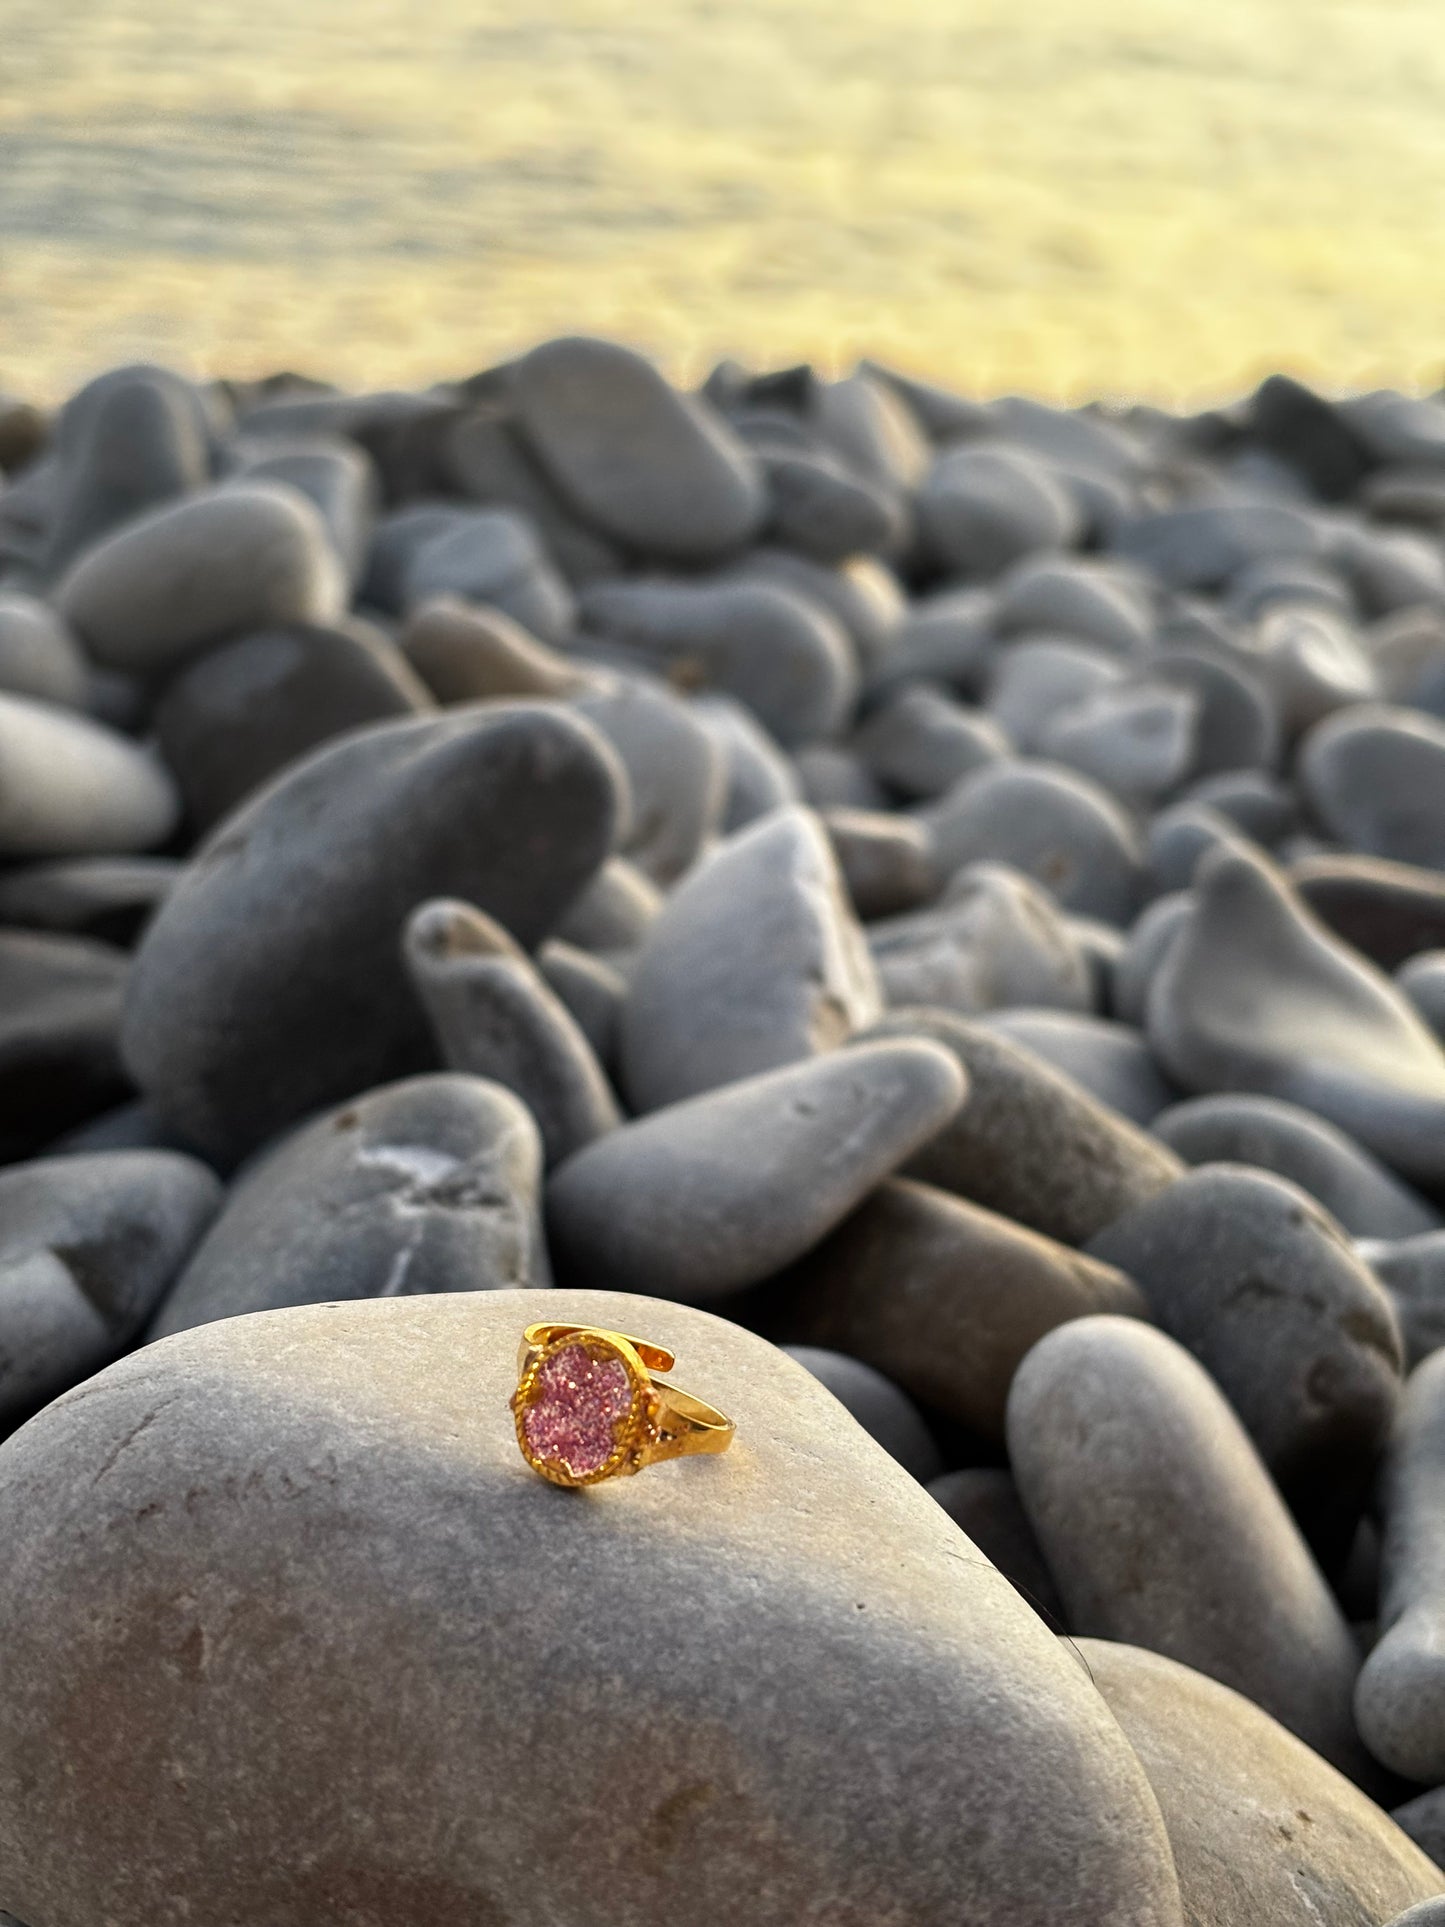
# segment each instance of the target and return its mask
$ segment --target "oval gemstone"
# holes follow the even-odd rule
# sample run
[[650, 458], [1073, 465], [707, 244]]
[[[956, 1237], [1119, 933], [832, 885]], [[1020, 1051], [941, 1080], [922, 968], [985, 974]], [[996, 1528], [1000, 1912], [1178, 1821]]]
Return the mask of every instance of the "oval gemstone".
[[566, 1345], [544, 1361], [538, 1370], [536, 1387], [523, 1415], [523, 1431], [529, 1450], [540, 1461], [560, 1467], [574, 1479], [599, 1471], [616, 1449], [616, 1423], [629, 1414], [634, 1391], [625, 1365], [619, 1357], [596, 1357], [580, 1341]]

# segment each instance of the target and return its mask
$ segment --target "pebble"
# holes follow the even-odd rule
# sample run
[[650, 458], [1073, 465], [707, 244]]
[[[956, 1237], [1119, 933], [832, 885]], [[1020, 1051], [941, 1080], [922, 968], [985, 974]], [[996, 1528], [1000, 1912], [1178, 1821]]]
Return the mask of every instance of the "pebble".
[[424, 1017], [406, 985], [398, 939], [407, 912], [431, 896], [458, 896], [493, 915], [524, 946], [542, 939], [584, 887], [606, 855], [621, 805], [623, 778], [595, 730], [564, 711], [539, 705], [507, 704], [381, 725], [317, 750], [228, 819], [201, 849], [147, 931], [136, 957], [123, 1030], [126, 1062], [145, 1096], [196, 1145], [231, 1160], [308, 1111], [428, 1065]]
[[649, 667], [684, 691], [717, 690], [748, 706], [779, 743], [790, 746], [830, 736], [840, 728], [856, 694], [857, 670], [848, 638], [830, 613], [788, 588], [759, 581], [692, 582], [642, 579], [599, 583], [583, 591], [579, 605], [586, 626], [635, 650], [639, 665]]
[[1411, 1373], [1382, 1480], [1381, 1498], [1384, 1526], [1379, 1637], [1365, 1663], [1355, 1694], [1355, 1712], [1361, 1736], [1378, 1760], [1406, 1778], [1432, 1786], [1445, 1782], [1445, 1515], [1441, 1502], [1445, 1464], [1445, 1356], [1437, 1351]]
[[69, 708], [82, 708], [88, 698], [89, 676], [85, 657], [72, 633], [50, 605], [36, 597], [0, 586], [0, 692], [40, 700]]
[[918, 489], [916, 509], [920, 539], [931, 562], [948, 576], [989, 580], [997, 577], [1028, 554], [1069, 548], [1081, 532], [1081, 516], [1067, 489], [1044, 462], [1023, 450], [999, 444], [960, 446], [942, 451]]
[[918, 1008], [893, 1011], [866, 1034], [871, 1038], [919, 1037], [935, 1041], [952, 1052], [968, 1077], [968, 1102], [910, 1163], [907, 1172], [1068, 1245], [1082, 1244], [1129, 1208], [1167, 1189], [1185, 1169], [1173, 1153], [1097, 1100], [1080, 1085], [1033, 1052], [984, 1026], [946, 1011]]
[[631, 551], [650, 558], [699, 564], [719, 560], [742, 548], [762, 529], [767, 500], [757, 463], [716, 412], [702, 400], [679, 392], [644, 358], [614, 343], [572, 336], [541, 344], [509, 367], [505, 386], [523, 439], [566, 502], [586, 522]]
[[1374, 665], [1353, 625], [1338, 613], [1317, 607], [1286, 603], [1266, 613], [1259, 624], [1258, 645], [1264, 659], [1263, 667], [1286, 737], [1292, 740], [1339, 709], [1371, 701], [1380, 693]]
[[1125, 804], [1147, 808], [1180, 785], [1193, 769], [1198, 701], [1189, 690], [1144, 680], [1121, 688], [1106, 688], [1071, 709], [1055, 713], [1041, 731], [1038, 747], [1042, 755], [1098, 782]]
[[744, 706], [730, 698], [714, 694], [693, 698], [690, 712], [709, 735], [721, 760], [724, 786], [719, 831], [727, 835], [775, 809], [803, 799], [802, 786], [794, 766], [777, 743]]
[[352, 618], [334, 626], [296, 625], [257, 632], [211, 650], [179, 671], [169, 682], [152, 718], [159, 749], [180, 786], [190, 826], [203, 834], [271, 778], [331, 739], [372, 724], [425, 713], [436, 707], [430, 693], [385, 635]]
[[1402, 1239], [1439, 1228], [1441, 1220], [1435, 1210], [1360, 1146], [1316, 1114], [1280, 1099], [1246, 1094], [1223, 1093], [1184, 1101], [1153, 1117], [1151, 1131], [1190, 1165], [1225, 1163], [1254, 1166], [1293, 1182], [1313, 1197], [1354, 1239]]
[[1421, 953], [1407, 962], [1396, 975], [1396, 983], [1437, 1036], [1445, 1042], [1445, 949]]
[[1242, 1090], [1286, 1099], [1322, 1115], [1408, 1178], [1427, 1184], [1445, 1180], [1445, 1051], [1403, 996], [1362, 958], [1335, 941], [1307, 912], [1282, 874], [1261, 857], [1239, 847], [1213, 852], [1196, 873], [1195, 905], [1152, 976], [1147, 1001], [1147, 1036], [1163, 1068], [1185, 1091]]
[[497, 608], [546, 644], [564, 644], [576, 627], [576, 605], [571, 591], [548, 557], [529, 522], [508, 510], [452, 511], [443, 523], [410, 544], [401, 563], [397, 596], [401, 613], [407, 613], [440, 596], [452, 597]]
[[1305, 740], [1300, 753], [1300, 778], [1306, 797], [1328, 831], [1350, 850], [1440, 871], [1445, 869], [1445, 722], [1412, 711], [1360, 704], [1320, 723]]
[[1178, 800], [1209, 808], [1236, 825], [1247, 837], [1267, 847], [1277, 844], [1298, 828], [1298, 810], [1292, 792], [1281, 780], [1263, 769], [1222, 770], [1199, 779]]
[[494, 400], [487, 405], [465, 411], [443, 428], [438, 456], [442, 482], [481, 506], [508, 508], [523, 515], [533, 524], [562, 575], [574, 586], [620, 572], [625, 562], [619, 545], [589, 525], [565, 501], [525, 442], [514, 414]]
[[1238, 770], [1273, 770], [1281, 758], [1282, 744], [1280, 722], [1273, 699], [1247, 659], [1240, 655], [1209, 654], [1195, 647], [1173, 646], [1149, 664], [1149, 678], [1188, 690], [1196, 699], [1192, 768], [1196, 777]]
[[909, 604], [885, 660], [870, 665], [869, 691], [875, 694], [921, 682], [938, 684], [958, 695], [976, 696], [983, 688], [996, 650], [995, 630], [996, 601], [990, 590], [976, 586], [930, 591]]
[[1373, 1270], [1394, 1305], [1402, 1336], [1408, 1371], [1445, 1343], [1445, 1230], [1436, 1229], [1384, 1239], [1366, 1238], [1356, 1244], [1357, 1255]]
[[8, 1433], [48, 1402], [111, 1362], [130, 1347], [220, 1204], [221, 1186], [213, 1174], [195, 1160], [166, 1151], [120, 1151], [13, 1164], [0, 1172], [0, 1305], [5, 1337], [0, 1352], [0, 1436]]
[[1171, 587], [1186, 590], [1218, 590], [1249, 563], [1263, 557], [1286, 556], [1314, 557], [1323, 551], [1323, 538], [1315, 520], [1302, 509], [1282, 503], [1218, 501], [1158, 510], [1128, 521], [1115, 535], [1116, 553]]
[[322, 517], [332, 544], [354, 588], [364, 574], [368, 545], [381, 491], [374, 463], [356, 443], [318, 438], [273, 446], [265, 442], [247, 453], [240, 472], [249, 480], [281, 482], [311, 500]]
[[895, 917], [917, 909], [937, 895], [938, 883], [930, 838], [922, 825], [893, 813], [834, 808], [821, 814], [850, 901], [858, 917], [865, 921]]
[[982, 1020], [989, 1029], [1018, 1043], [1055, 1066], [1111, 1110], [1153, 1130], [1159, 1114], [1172, 1104], [1175, 1093], [1159, 1072], [1142, 1033], [1127, 1024], [1086, 1013], [1024, 1007], [990, 1012]]
[[1129, 927], [1121, 950], [1109, 973], [1108, 1006], [1113, 1016], [1139, 1030], [1145, 1026], [1149, 987], [1163, 959], [1180, 933], [1193, 908], [1194, 899], [1190, 891], [1177, 890], [1155, 897]]
[[1371, 464], [1367, 450], [1342, 409], [1292, 377], [1276, 374], [1265, 378], [1249, 403], [1251, 430], [1257, 441], [1294, 465], [1325, 501], [1347, 500], [1367, 477]]
[[887, 809], [889, 798], [884, 788], [852, 751], [831, 744], [813, 744], [797, 749], [792, 758], [804, 801], [820, 811], [835, 808], [855, 808], [873, 811]]
[[[1201, 1927], [1381, 1927], [1403, 1906], [1411, 1909], [1392, 1927], [1423, 1927], [1445, 1875], [1371, 1799], [1258, 1705], [1195, 1669], [1136, 1645], [1085, 1637], [1076, 1646], [1099, 1691], [1142, 1762], [1165, 1819], [1187, 1920]], [[1424, 1920], [1411, 1902], [1424, 1902]]]
[[1008, 742], [1028, 754], [1038, 750], [1054, 720], [1070, 716], [1092, 697], [1122, 684], [1126, 671], [1114, 657], [1100, 647], [1062, 637], [1037, 636], [1018, 640], [995, 658], [986, 684], [987, 711]]
[[1396, 1823], [1421, 1849], [1425, 1854], [1438, 1863], [1445, 1859], [1445, 1787], [1435, 1787], [1393, 1809], [1392, 1817]]
[[949, 1053], [924, 1040], [900, 1039], [839, 1051], [724, 1085], [621, 1126], [567, 1160], [548, 1181], [548, 1236], [561, 1282], [619, 1291], [630, 1281], [661, 1297], [695, 1301], [724, 1299], [766, 1279], [816, 1244], [881, 1181], [948, 1122], [963, 1098], [967, 1080]]
[[650, 881], [665, 886], [687, 871], [721, 826], [728, 774], [714, 739], [690, 706], [650, 677], [603, 674], [571, 704], [611, 744], [626, 772], [632, 807], [620, 850]]
[[1056, 1632], [1064, 1628], [1064, 1605], [1042, 1555], [1010, 1474], [999, 1467], [969, 1467], [945, 1473], [929, 1482], [928, 1490], [972, 1543]]
[[1074, 637], [1099, 646], [1129, 662], [1149, 655], [1154, 639], [1154, 621], [1147, 579], [1118, 565], [1092, 557], [1043, 555], [1029, 557], [1017, 564], [998, 584], [994, 627], [1001, 638], [1043, 632]]
[[22, 858], [94, 856], [150, 850], [167, 839], [180, 817], [180, 796], [167, 768], [147, 750], [107, 726], [44, 701], [0, 693], [0, 857]]
[[122, 857], [71, 858], [16, 866], [0, 874], [0, 926], [18, 926], [91, 937], [122, 947], [131, 946], [173, 886], [183, 867], [174, 859], [156, 857]]
[[1019, 1003], [1082, 1012], [1093, 1005], [1093, 974], [1084, 953], [1048, 893], [1028, 877], [1000, 863], [972, 863], [955, 872], [939, 904], [871, 923], [866, 936], [889, 1005], [928, 1005], [969, 1014]]
[[344, 574], [319, 514], [309, 499], [283, 484], [229, 483], [199, 491], [128, 522], [79, 556], [56, 589], [56, 607], [100, 665], [145, 675], [168, 672], [192, 654], [225, 640], [279, 624], [332, 622], [344, 612]]
[[939, 797], [976, 769], [1008, 759], [1011, 750], [1008, 738], [992, 717], [951, 700], [942, 690], [927, 683], [909, 683], [875, 707], [853, 737], [852, 747], [870, 773], [890, 792], [909, 802]]
[[538, 1128], [549, 1168], [622, 1122], [617, 1102], [584, 1034], [529, 959], [495, 921], [463, 903], [436, 898], [420, 906], [407, 921], [403, 950], [411, 983], [423, 1005], [447, 1069], [495, 1081], [522, 1099]]
[[971, 862], [990, 861], [1006, 864], [1034, 878], [1066, 910], [1122, 925], [1130, 919], [1143, 886], [1143, 857], [1134, 825], [1113, 798], [1086, 778], [1044, 763], [1019, 761], [989, 766], [969, 777], [920, 815], [934, 835], [938, 866], [945, 874]]
[[833, 1394], [870, 1436], [918, 1481], [927, 1483], [942, 1474], [941, 1453], [917, 1407], [888, 1378], [859, 1359], [815, 1346], [789, 1345], [782, 1348]]
[[1158, 1324], [1192, 1352], [1223, 1391], [1313, 1543], [1325, 1548], [1347, 1546], [1398, 1404], [1403, 1356], [1391, 1302], [1337, 1225], [1305, 1192], [1285, 1179], [1240, 1165], [1212, 1164], [1189, 1171], [1163, 1193], [1128, 1210], [1088, 1242], [1088, 1253], [1127, 1272], [1139, 1285]]
[[[644, 934], [623, 1011], [620, 1046], [624, 1095], [635, 1110], [647, 1111], [835, 1047], [878, 1016], [881, 1004], [878, 980], [824, 828], [812, 811], [788, 805], [718, 843], [674, 890]], [[705, 1028], [695, 1021], [699, 1006], [709, 1013]]]
[[1393, 971], [1419, 952], [1445, 948], [1445, 877], [1438, 872], [1370, 857], [1338, 853], [1310, 855], [1290, 865], [1289, 876], [1303, 903], [1338, 936], [1386, 971]]
[[717, 574], [719, 584], [743, 582], [761, 583], [785, 590], [829, 614], [849, 639], [859, 667], [875, 672], [892, 660], [908, 607], [898, 578], [876, 556], [855, 556], [840, 566], [826, 566], [791, 550], [773, 545], [759, 545]]
[[[797, 1364], [751, 1333], [688, 1309], [624, 1295], [473, 1292], [228, 1319], [119, 1366], [9, 1442], [0, 1461], [0, 1600], [11, 1682], [0, 1709], [0, 1759], [32, 1763], [0, 1777], [0, 1844], [9, 1900], [33, 1921], [231, 1916], [295, 1922], [390, 1912], [398, 1918], [519, 1919], [654, 1921], [675, 1912], [677, 1869], [685, 1866], [690, 1912], [727, 1921], [747, 1880], [749, 1927], [794, 1927], [807, 1917], [944, 1927], [965, 1918], [1180, 1927], [1177, 1886], [1159, 1813], [1133, 1753], [1076, 1660], [963, 1544], [941, 1507]], [[718, 1462], [658, 1469], [593, 1494], [561, 1493], [525, 1472], [507, 1418], [519, 1330], [537, 1318], [611, 1323], [671, 1347], [700, 1395], [722, 1397], [739, 1425], [739, 1446]], [[567, 1836], [608, 1837], [608, 1866], [557, 1848], [555, 1809], [538, 1810], [537, 1787], [566, 1786]], [[61, 1704], [106, 1708], [64, 1749], [54, 1744]], [[169, 1775], [134, 1771], [160, 1747], [187, 1766], [184, 1802]], [[648, 1798], [618, 1801], [619, 1775], [645, 1760]], [[726, 1733], [725, 1765], [699, 1767], [698, 1732]], [[194, 1816], [225, 1812], [224, 1860]], [[386, 1800], [373, 1798], [379, 1760], [425, 1764], [389, 1775]], [[655, 1682], [686, 1680], [688, 1717], [679, 1722], [674, 1692]]]
[[619, 856], [608, 856], [554, 926], [554, 935], [588, 953], [625, 953], [637, 948], [660, 912], [664, 898], [657, 888], [631, 861]]
[[834, 565], [860, 553], [895, 551], [906, 532], [907, 523], [900, 497], [863, 479], [843, 461], [825, 451], [767, 445], [757, 450], [772, 509], [767, 532], [772, 538], [821, 563]]
[[1002, 1441], [1008, 1389], [1023, 1358], [1045, 1333], [1069, 1320], [1102, 1312], [1147, 1318], [1145, 1303], [1134, 1283], [1120, 1271], [926, 1183], [897, 1179], [881, 1185], [827, 1237], [806, 1254], [779, 1283], [780, 1304], [770, 1315], [790, 1338], [847, 1352], [878, 1369], [922, 1405], [988, 1439]]
[[626, 981], [622, 974], [605, 960], [554, 937], [543, 944], [536, 954], [536, 964], [546, 982], [572, 1015], [609, 1079], [614, 1077], [622, 1006], [626, 996]]
[[71, 935], [0, 929], [0, 1162], [33, 1155], [57, 1135], [131, 1093], [120, 1061], [118, 1035], [129, 962], [123, 952], [108, 944]]
[[576, 692], [585, 681], [578, 668], [532, 636], [521, 624], [498, 608], [466, 603], [456, 597], [443, 596], [424, 601], [408, 615], [397, 641], [409, 665], [439, 703], [447, 705], [511, 697], [564, 698]]
[[540, 1221], [542, 1154], [537, 1128], [525, 1106], [509, 1091], [474, 1076], [441, 1073], [418, 1077], [368, 1091], [282, 1138], [240, 1171], [218, 1216], [159, 1308], [149, 1336], [163, 1338], [212, 1321], [293, 1306], [453, 1291], [495, 1290], [550, 1283]]
[[1016, 1373], [1006, 1415], [1010, 1458], [1024, 1505], [1062, 1594], [1075, 1635], [1122, 1641], [1181, 1662], [1245, 1695], [1351, 1776], [1370, 1775], [1349, 1711], [1360, 1658], [1343, 1615], [1247, 1436], [1210, 1376], [1175, 1340], [1135, 1320], [1099, 1316], [1064, 1325], [1042, 1339]]
[[1367, 630], [1366, 640], [1379, 681], [1381, 697], [1387, 704], [1422, 710], [1439, 718], [1445, 718], [1445, 611], [1419, 605], [1378, 621]]
[[1216, 850], [1249, 847], [1249, 840], [1230, 818], [1204, 804], [1180, 802], [1156, 814], [1150, 827], [1146, 847], [1150, 882], [1158, 894], [1169, 895], [1188, 890], [1201, 861]]

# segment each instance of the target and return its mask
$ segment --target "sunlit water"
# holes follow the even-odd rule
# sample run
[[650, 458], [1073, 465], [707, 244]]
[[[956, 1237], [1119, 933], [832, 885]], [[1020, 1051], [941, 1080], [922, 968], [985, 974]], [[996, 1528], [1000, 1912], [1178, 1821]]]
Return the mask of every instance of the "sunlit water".
[[980, 390], [1204, 396], [1230, 391], [1275, 364], [1347, 384], [1385, 379], [1435, 386], [1445, 365], [1445, 40], [1434, 0], [546, 0], [531, 8], [464, 0], [0, 0], [0, 385], [54, 395], [100, 363], [140, 354], [237, 374], [293, 365], [360, 384], [465, 373], [540, 335], [583, 327], [648, 344], [685, 374], [727, 351], [755, 361], [840, 363], [862, 349]]

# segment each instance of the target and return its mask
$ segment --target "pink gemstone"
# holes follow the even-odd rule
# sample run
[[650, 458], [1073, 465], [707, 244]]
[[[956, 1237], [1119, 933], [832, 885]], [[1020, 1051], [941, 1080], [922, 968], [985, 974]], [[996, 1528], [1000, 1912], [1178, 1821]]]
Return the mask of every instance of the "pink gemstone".
[[614, 1427], [631, 1409], [633, 1393], [628, 1371], [619, 1357], [594, 1358], [582, 1343], [573, 1343], [554, 1354], [539, 1368], [537, 1388], [523, 1415], [523, 1430], [530, 1450], [538, 1460], [559, 1465], [576, 1479], [601, 1469], [617, 1445]]

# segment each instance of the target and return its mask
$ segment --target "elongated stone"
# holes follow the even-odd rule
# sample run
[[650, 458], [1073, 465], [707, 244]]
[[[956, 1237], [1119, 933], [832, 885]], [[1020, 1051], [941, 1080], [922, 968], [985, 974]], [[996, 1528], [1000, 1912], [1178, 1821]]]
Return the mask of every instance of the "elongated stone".
[[163, 765], [145, 749], [103, 725], [48, 703], [0, 694], [0, 855], [11, 857], [63, 857], [143, 851], [163, 842], [177, 823], [181, 802], [174, 783]]

